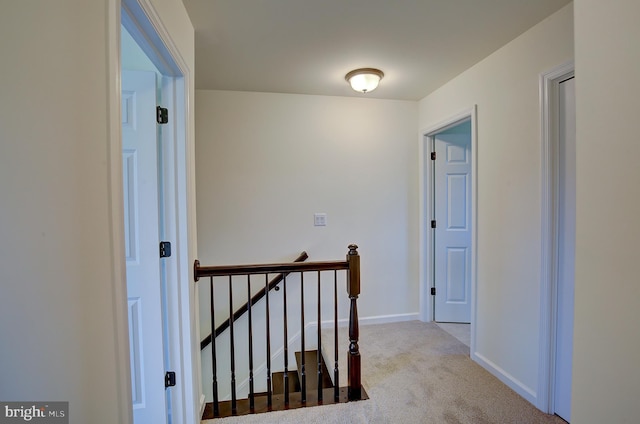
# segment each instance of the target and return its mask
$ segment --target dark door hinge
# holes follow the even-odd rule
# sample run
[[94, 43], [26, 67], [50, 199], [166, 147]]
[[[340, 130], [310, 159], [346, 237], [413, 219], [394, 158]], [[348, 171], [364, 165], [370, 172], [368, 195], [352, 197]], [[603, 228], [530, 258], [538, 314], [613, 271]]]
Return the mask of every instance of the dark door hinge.
[[161, 106], [157, 106], [156, 111], [156, 119], [158, 124], [167, 124], [168, 122], [168, 109], [166, 108], [162, 108]]
[[171, 255], [171, 242], [165, 241], [161, 241], [160, 244], [160, 258], [170, 257]]
[[431, 228], [436, 228], [436, 220], [432, 220], [431, 223]]
[[436, 160], [436, 152], [431, 152], [431, 160]]
[[176, 373], [171, 371], [167, 371], [165, 375], [165, 388], [172, 387], [176, 386]]
[[434, 296], [436, 295], [436, 289], [437, 288], [433, 287], [431, 289], [431, 295], [435, 295]]

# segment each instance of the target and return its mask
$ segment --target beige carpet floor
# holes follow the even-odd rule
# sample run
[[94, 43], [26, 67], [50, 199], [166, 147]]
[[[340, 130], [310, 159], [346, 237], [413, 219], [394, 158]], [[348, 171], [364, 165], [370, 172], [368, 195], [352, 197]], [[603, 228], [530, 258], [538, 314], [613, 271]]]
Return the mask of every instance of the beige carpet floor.
[[444, 323], [438, 322], [437, 325], [446, 332], [453, 336], [467, 346], [470, 346], [470, 324], [456, 323]]
[[[542, 413], [470, 359], [468, 347], [433, 323], [411, 322], [364, 326], [360, 327], [360, 350], [362, 357], [362, 383], [371, 399], [352, 403], [314, 407], [245, 416], [203, 421], [209, 423], [302, 423], [306, 424], [351, 423], [391, 423], [502, 424], [511, 423], [524, 424], [565, 423], [560, 418]], [[340, 334], [340, 339], [346, 339], [346, 332]], [[346, 343], [340, 352], [346, 352]]]

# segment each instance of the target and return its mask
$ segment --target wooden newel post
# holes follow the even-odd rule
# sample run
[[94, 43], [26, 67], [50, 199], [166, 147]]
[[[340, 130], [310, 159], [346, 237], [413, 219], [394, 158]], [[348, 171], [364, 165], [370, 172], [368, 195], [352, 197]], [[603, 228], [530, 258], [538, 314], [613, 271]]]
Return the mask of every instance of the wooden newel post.
[[358, 246], [354, 244], [350, 244], [347, 256], [347, 260], [349, 267], [347, 278], [347, 290], [350, 301], [349, 328], [349, 338], [350, 342], [349, 346], [347, 366], [348, 366], [348, 396], [349, 400], [360, 400], [362, 395], [361, 384], [361, 360], [358, 343], [359, 335], [359, 328], [357, 306], [357, 299], [360, 293], [360, 257], [357, 251]]

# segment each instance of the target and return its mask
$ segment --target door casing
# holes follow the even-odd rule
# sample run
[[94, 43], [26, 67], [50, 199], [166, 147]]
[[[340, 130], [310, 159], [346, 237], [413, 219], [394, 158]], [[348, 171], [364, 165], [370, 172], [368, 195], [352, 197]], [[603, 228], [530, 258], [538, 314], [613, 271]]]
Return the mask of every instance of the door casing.
[[122, 164], [120, 69], [120, 35], [121, 25], [125, 26], [135, 40], [163, 75], [163, 102], [169, 107], [171, 124], [163, 133], [163, 172], [165, 176], [164, 196], [166, 228], [162, 231], [172, 240], [174, 257], [166, 266], [167, 284], [168, 346], [171, 370], [176, 372], [178, 382], [171, 398], [171, 423], [189, 423], [198, 421], [205, 403], [201, 393], [199, 353], [197, 349], [197, 311], [192, 313], [196, 307], [195, 290], [191, 282], [191, 259], [196, 256], [195, 237], [195, 189], [193, 183], [193, 140], [190, 128], [191, 115], [189, 93], [192, 75], [150, 0], [111, 0], [108, 4], [107, 24], [108, 28], [109, 106], [110, 210], [112, 234], [111, 245], [114, 280], [114, 306], [117, 330], [115, 344], [119, 386], [119, 422], [126, 424], [133, 422], [128, 337], [128, 319], [127, 315], [122, 186]]
[[434, 320], [434, 310], [433, 301], [430, 291], [434, 285], [432, 269], [434, 265], [433, 260], [433, 233], [430, 227], [430, 223], [433, 218], [433, 188], [430, 182], [433, 174], [430, 156], [430, 143], [434, 135], [467, 120], [471, 120], [471, 173], [472, 177], [471, 192], [471, 223], [472, 227], [471, 244], [471, 344], [470, 349], [471, 359], [475, 358], [476, 314], [477, 234], [477, 106], [474, 105], [440, 122], [423, 129], [420, 133], [419, 146], [420, 168], [419, 195], [419, 214], [420, 218], [419, 229], [419, 295], [420, 319], [426, 322]]
[[558, 241], [557, 237], [559, 212], [557, 199], [559, 188], [559, 173], [557, 160], [559, 152], [559, 138], [557, 116], [558, 106], [557, 93], [560, 82], [574, 75], [574, 61], [568, 61], [540, 75], [539, 84], [542, 147], [541, 240], [541, 263], [539, 349], [539, 362], [537, 407], [547, 413], [554, 413], [554, 388], [557, 316], [556, 310], [558, 303], [557, 295], [558, 285]]

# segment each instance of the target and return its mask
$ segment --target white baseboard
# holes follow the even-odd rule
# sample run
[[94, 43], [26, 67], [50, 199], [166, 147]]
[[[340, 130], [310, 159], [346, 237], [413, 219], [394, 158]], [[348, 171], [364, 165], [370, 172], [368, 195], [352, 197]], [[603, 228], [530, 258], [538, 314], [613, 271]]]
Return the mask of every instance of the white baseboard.
[[[367, 317], [359, 317], [359, 325], [370, 325], [390, 323], [411, 321], [415, 320], [419, 320], [419, 313], [408, 313], [406, 314], [401, 314], [383, 315]], [[321, 321], [321, 327], [324, 329], [333, 328], [334, 324], [333, 320]], [[342, 328], [348, 326], [348, 319], [338, 319], [338, 326]], [[313, 323], [314, 327], [315, 323]]]
[[361, 325], [369, 325], [390, 323], [411, 321], [415, 320], [419, 320], [419, 314], [417, 311], [416, 313], [398, 314], [388, 315], [384, 315], [360, 318], [359, 321]]
[[471, 359], [480, 365], [506, 385], [533, 405], [537, 405], [537, 395], [535, 391], [511, 375], [503, 369], [477, 352], [471, 353]]

